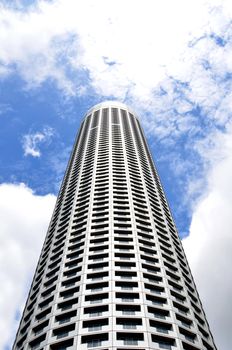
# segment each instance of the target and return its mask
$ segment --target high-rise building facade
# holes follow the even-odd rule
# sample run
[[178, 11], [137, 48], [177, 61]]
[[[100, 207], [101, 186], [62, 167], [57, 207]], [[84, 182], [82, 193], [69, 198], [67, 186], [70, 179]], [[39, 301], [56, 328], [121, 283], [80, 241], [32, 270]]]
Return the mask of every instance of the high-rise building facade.
[[35, 349], [54, 350], [68, 349], [134, 350], [162, 349], [181, 350], [216, 350], [215, 345], [179, 238], [161, 185], [137, 117], [127, 106], [116, 102], [106, 102], [92, 108], [83, 120], [62, 184], [43, 247], [13, 348], [15, 350]]

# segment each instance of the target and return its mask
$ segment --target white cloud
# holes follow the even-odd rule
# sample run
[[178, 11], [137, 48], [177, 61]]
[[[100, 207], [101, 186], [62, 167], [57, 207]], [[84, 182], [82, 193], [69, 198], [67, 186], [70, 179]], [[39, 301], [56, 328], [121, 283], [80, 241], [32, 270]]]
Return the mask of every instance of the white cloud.
[[12, 109], [10, 105], [9, 104], [1, 103], [0, 104], [0, 116], [3, 116], [9, 112], [13, 110]]
[[227, 133], [219, 133], [214, 136], [214, 141], [218, 147], [212, 152], [212, 148], [202, 148], [205, 157], [209, 157], [212, 163], [210, 172], [208, 176], [208, 187], [203, 196], [196, 206], [193, 213], [189, 236], [183, 240], [183, 242], [187, 257], [193, 272], [200, 295], [217, 345], [220, 350], [227, 350], [232, 348], [232, 337], [231, 333], [232, 319], [231, 304], [230, 300], [232, 292], [232, 278], [230, 269], [232, 265], [232, 236], [231, 232], [232, 226], [231, 206], [232, 200], [232, 128], [230, 127]]
[[[141, 1], [116, 1], [110, 0], [93, 1], [59, 0], [54, 2], [38, 1], [38, 6], [33, 6], [25, 13], [2, 7], [0, 18], [0, 60], [9, 69], [16, 69], [29, 85], [38, 85], [50, 78], [55, 80], [59, 86], [69, 94], [76, 94], [84, 85], [89, 84], [101, 95], [108, 96], [113, 95], [121, 99], [125, 99], [128, 89], [134, 98], [138, 97], [144, 101], [149, 98], [153, 90], [169, 73], [192, 78], [192, 73], [196, 74], [196, 59], [204, 50], [209, 55], [213, 46], [212, 62], [219, 62], [221, 57], [219, 52], [208, 39], [207, 44], [208, 48], [197, 48], [194, 52], [187, 47], [188, 42], [216, 28], [220, 33], [225, 31], [222, 22], [228, 23], [231, 7], [228, 1], [216, 1], [202, 2], [201, 0], [188, 2], [183, 0], [155, 2], [151, 0]], [[82, 82], [78, 74], [80, 70], [88, 72], [90, 80]], [[223, 5], [224, 12], [220, 11], [213, 13], [212, 8], [218, 5]], [[223, 56], [227, 49], [229, 56], [230, 48], [220, 48]], [[230, 61], [228, 57], [226, 67], [230, 67]], [[217, 65], [221, 72], [224, 67]], [[67, 73], [71, 68], [72, 74]]]
[[[222, 125], [232, 117], [229, 112], [232, 91], [230, 82], [226, 79], [232, 72], [231, 56], [232, 48], [232, 35], [230, 28], [232, 13], [232, 3], [226, 0], [203, 1], [165, 0], [159, 3], [151, 0], [116, 1], [110, 0], [93, 1], [59, 0], [51, 2], [41, 0], [24, 12], [1, 6], [0, 19], [0, 62], [7, 71], [17, 72], [25, 81], [28, 87], [40, 86], [44, 81], [50, 79], [56, 82], [57, 86], [69, 96], [87, 94], [92, 88], [98, 96], [113, 97], [129, 102], [138, 111], [151, 111], [150, 117], [145, 117], [145, 125], [149, 124], [149, 129], [159, 138], [176, 138], [186, 132], [193, 130], [195, 134], [200, 127], [199, 118], [204, 118], [208, 124]], [[201, 116], [193, 112], [194, 108], [201, 110]], [[40, 154], [35, 150], [35, 157]]]
[[54, 134], [54, 130], [53, 129], [49, 127], [45, 127], [42, 132], [38, 132], [31, 134], [27, 134], [23, 136], [22, 140], [22, 144], [24, 152], [25, 157], [26, 156], [30, 155], [34, 157], [39, 157], [41, 156], [41, 152], [38, 147], [38, 145], [42, 143], [49, 142], [51, 138]]
[[15, 319], [17, 310], [21, 313], [32, 275], [32, 272], [35, 268], [48, 225], [56, 199], [54, 195], [39, 196], [34, 194], [33, 191], [24, 185], [4, 184], [0, 184], [0, 225], [1, 229], [0, 234], [1, 245], [0, 256], [0, 265], [5, 268], [1, 271], [0, 284], [0, 307], [1, 311], [0, 316], [0, 348], [3, 349], [5, 344], [12, 341], [17, 329], [18, 323]]

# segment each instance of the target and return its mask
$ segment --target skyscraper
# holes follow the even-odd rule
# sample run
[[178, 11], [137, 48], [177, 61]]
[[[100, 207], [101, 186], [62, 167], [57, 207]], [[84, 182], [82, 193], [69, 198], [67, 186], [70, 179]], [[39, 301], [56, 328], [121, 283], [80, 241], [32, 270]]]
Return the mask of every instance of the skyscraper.
[[216, 348], [179, 238], [161, 185], [137, 117], [126, 105], [115, 102], [106, 102], [93, 107], [87, 114], [83, 121], [66, 171], [39, 260], [14, 345], [13, 350], [30, 349], [59, 350], [63, 349], [140, 350], [156, 349], [215, 350]]

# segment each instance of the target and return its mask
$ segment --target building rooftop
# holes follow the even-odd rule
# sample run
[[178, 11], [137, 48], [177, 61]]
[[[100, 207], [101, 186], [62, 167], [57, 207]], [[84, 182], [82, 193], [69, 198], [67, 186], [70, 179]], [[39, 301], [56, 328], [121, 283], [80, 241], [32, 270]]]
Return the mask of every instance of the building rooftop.
[[114, 100], [110, 100], [108, 101], [104, 101], [100, 103], [95, 105], [92, 107], [87, 111], [86, 115], [93, 112], [95, 110], [97, 110], [103, 108], [112, 108], [112, 107], [125, 109], [132, 113], [138, 118], [137, 116], [131, 108], [125, 104], [121, 102]]

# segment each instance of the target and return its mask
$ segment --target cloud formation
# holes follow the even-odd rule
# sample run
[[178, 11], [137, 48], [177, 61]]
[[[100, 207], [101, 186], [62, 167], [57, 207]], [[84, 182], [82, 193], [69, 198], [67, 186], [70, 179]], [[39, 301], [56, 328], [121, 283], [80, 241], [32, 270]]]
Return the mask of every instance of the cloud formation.
[[229, 1], [218, 0], [202, 2], [201, 0], [188, 2], [183, 0], [155, 2], [151, 0], [146, 0], [146, 7], [142, 1], [133, 1], [133, 13], [131, 12], [132, 2], [112, 1], [103, 0], [97, 3], [92, 0], [84, 2], [73, 0], [60, 0], [49, 2], [41, 0], [29, 7], [25, 12], [2, 5], [0, 16], [0, 59], [2, 70], [12, 74], [17, 72], [29, 87], [40, 87], [46, 81], [51, 80], [68, 96], [79, 96], [84, 94], [93, 93], [100, 98], [116, 98], [125, 101], [144, 114], [144, 126], [149, 125], [149, 129], [158, 140], [176, 139], [187, 133], [191, 143], [194, 137], [205, 137], [203, 130], [214, 127], [222, 127], [231, 117], [230, 108], [232, 91], [230, 81], [232, 70], [231, 57], [232, 47], [232, 36], [231, 27], [232, 7]]
[[[2, 6], [0, 18], [0, 58], [2, 66], [9, 71], [16, 71], [26, 80], [29, 85], [39, 85], [47, 79], [52, 79], [57, 82], [58, 86], [69, 94], [77, 94], [90, 85], [99, 94], [105, 96], [114, 96], [123, 100], [128, 94], [149, 100], [155, 87], [166, 78], [167, 74], [177, 72], [186, 78], [186, 74], [189, 74], [188, 69], [194, 62], [194, 57], [186, 57], [185, 49], [188, 44], [192, 47], [200, 42], [199, 37], [207, 38], [217, 44], [221, 41], [213, 38], [212, 33], [213, 29], [217, 29], [219, 38], [228, 23], [230, 6], [224, 1], [216, 0], [204, 3], [200, 0], [186, 3], [182, 0], [178, 0], [174, 3], [168, 0], [158, 3], [151, 0], [147, 0], [145, 5], [142, 1], [109, 1], [103, 0], [97, 3], [92, 0], [84, 2], [73, 0], [60, 0], [53, 2], [39, 1], [24, 12]], [[81, 83], [84, 73], [90, 78]], [[219, 6], [224, 4], [223, 11]], [[133, 13], [130, 11], [133, 4]]]
[[[203, 198], [198, 203], [194, 211], [190, 228], [190, 235], [182, 241], [199, 290], [215, 339], [220, 349], [225, 350], [232, 348], [232, 337], [231, 333], [232, 315], [230, 305], [230, 297], [232, 293], [232, 280], [230, 270], [232, 263], [232, 237], [231, 233], [232, 223], [231, 211], [232, 195], [232, 186], [231, 182], [232, 174], [232, 124], [225, 135], [219, 134], [214, 135], [214, 140], [220, 148], [220, 157], [218, 160], [219, 152], [219, 148], [210, 158], [215, 163], [208, 176], [208, 186]], [[204, 154], [208, 150], [204, 147]], [[208, 152], [213, 153], [209, 148]], [[223, 160], [221, 158], [223, 153]]]
[[25, 157], [26, 156], [30, 155], [34, 157], [39, 157], [41, 156], [41, 152], [38, 147], [42, 143], [48, 143], [51, 139], [54, 134], [54, 130], [50, 127], [46, 127], [42, 130], [44, 131], [24, 135], [22, 139], [22, 144], [24, 152]]
[[32, 274], [38, 259], [44, 237], [52, 212], [56, 199], [54, 195], [38, 196], [30, 189], [23, 184], [18, 185], [10, 184], [0, 184], [0, 224], [1, 228], [0, 237], [1, 242], [0, 259], [0, 265], [5, 268], [1, 272], [0, 283], [1, 287], [0, 292], [0, 307], [1, 311], [0, 318], [0, 332], [1, 336], [0, 343], [0, 348], [3, 349], [5, 345], [11, 343], [14, 339], [18, 324], [19, 318], [23, 308], [30, 281], [32, 278]]

